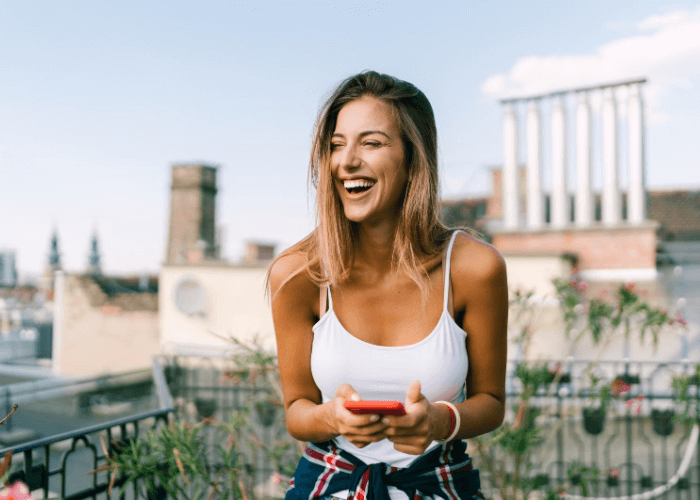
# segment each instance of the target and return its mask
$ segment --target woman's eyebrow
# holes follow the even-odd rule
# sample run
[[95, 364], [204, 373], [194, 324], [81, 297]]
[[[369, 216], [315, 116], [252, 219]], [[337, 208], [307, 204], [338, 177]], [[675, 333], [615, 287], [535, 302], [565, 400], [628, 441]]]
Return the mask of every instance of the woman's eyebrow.
[[[376, 130], [371, 130], [369, 131], [365, 131], [360, 133], [359, 135], [360, 137], [364, 137], [368, 135], [376, 134], [380, 134], [383, 135], [389, 139], [390, 139], [389, 135], [382, 131]], [[344, 135], [340, 133], [334, 133], [332, 137], [335, 137], [344, 138]]]

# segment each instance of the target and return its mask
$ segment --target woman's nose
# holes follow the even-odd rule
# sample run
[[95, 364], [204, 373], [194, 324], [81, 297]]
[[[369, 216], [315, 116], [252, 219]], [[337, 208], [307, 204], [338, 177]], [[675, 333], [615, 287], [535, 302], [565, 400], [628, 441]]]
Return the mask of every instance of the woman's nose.
[[345, 169], [354, 169], [360, 166], [361, 162], [358, 149], [352, 145], [346, 145], [340, 153], [339, 166]]

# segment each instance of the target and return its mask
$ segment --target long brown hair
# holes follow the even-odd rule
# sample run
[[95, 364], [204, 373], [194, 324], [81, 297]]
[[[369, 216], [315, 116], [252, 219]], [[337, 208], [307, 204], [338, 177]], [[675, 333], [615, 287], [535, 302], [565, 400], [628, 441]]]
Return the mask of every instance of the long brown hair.
[[393, 246], [393, 266], [410, 277], [420, 288], [424, 304], [428, 297], [428, 278], [419, 261], [419, 256], [436, 256], [444, 247], [450, 230], [440, 222], [438, 214], [438, 176], [437, 131], [432, 107], [426, 96], [414, 85], [391, 76], [366, 70], [341, 82], [322, 107], [315, 123], [309, 168], [309, 181], [316, 189], [316, 229], [305, 238], [282, 253], [271, 263], [270, 270], [279, 258], [291, 254], [302, 254], [305, 258], [305, 265], [289, 276], [287, 280], [305, 270], [310, 279], [319, 286], [326, 284], [333, 286], [348, 278], [354, 255], [354, 240], [357, 233], [357, 224], [348, 220], [345, 216], [340, 198], [334, 187], [330, 172], [330, 144], [340, 109], [348, 103], [366, 96], [377, 98], [390, 106], [401, 130], [408, 180]]

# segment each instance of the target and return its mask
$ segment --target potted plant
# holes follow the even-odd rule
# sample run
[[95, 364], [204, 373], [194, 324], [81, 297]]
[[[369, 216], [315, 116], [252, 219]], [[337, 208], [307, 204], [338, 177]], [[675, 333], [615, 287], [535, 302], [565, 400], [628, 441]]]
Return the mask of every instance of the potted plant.
[[672, 409], [652, 409], [652, 423], [654, 432], [661, 436], [668, 436], [672, 434], [674, 429], [673, 420], [676, 412]]
[[263, 426], [268, 427], [272, 425], [277, 412], [277, 402], [269, 398], [267, 399], [263, 399], [256, 401], [255, 406], [257, 414]]
[[613, 468], [608, 470], [606, 479], [606, 483], [608, 487], [615, 487], [619, 486], [620, 469]]
[[201, 418], [211, 418], [214, 414], [216, 410], [217, 406], [215, 399], [196, 398], [194, 403], [197, 410]]
[[590, 377], [591, 381], [591, 386], [592, 406], [583, 409], [583, 421], [584, 429], [590, 434], [595, 436], [603, 432], [606, 415], [606, 411], [612, 397], [612, 387], [614, 383], [604, 383], [603, 379], [591, 373]]

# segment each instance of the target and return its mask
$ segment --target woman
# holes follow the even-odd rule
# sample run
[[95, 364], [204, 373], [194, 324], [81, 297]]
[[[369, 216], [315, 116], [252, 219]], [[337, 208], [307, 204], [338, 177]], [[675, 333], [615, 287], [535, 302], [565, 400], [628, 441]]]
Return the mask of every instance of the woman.
[[[318, 225], [310, 235], [281, 254], [270, 266], [269, 281], [287, 428], [292, 437], [310, 443], [290, 483], [286, 498], [357, 498], [402, 500], [419, 494], [424, 497], [481, 498], [478, 471], [473, 469], [463, 441], [500, 427], [504, 417], [507, 307], [507, 285], [504, 261], [494, 248], [466, 233], [449, 230], [438, 221], [437, 135], [432, 107], [423, 93], [411, 84], [377, 72], [365, 72], [346, 79], [331, 96], [317, 119], [309, 174], [317, 188]], [[400, 400], [407, 414], [401, 416], [355, 415], [343, 407], [346, 400]]]

